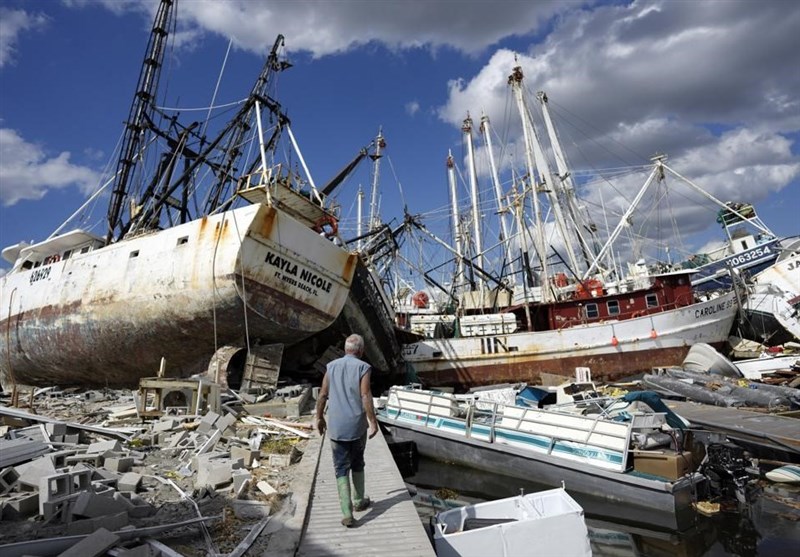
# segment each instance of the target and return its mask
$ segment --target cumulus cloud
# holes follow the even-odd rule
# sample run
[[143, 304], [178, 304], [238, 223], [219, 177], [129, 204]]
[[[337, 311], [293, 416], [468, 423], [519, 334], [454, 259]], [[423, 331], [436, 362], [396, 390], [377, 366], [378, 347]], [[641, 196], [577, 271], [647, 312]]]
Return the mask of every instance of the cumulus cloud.
[[32, 14], [24, 10], [17, 10], [4, 8], [0, 8], [0, 68], [14, 62], [16, 50], [16, 44], [20, 34], [25, 31], [41, 29], [46, 24], [47, 20], [46, 16], [39, 14]]
[[[467, 113], [489, 113], [494, 128], [510, 140], [496, 151], [503, 168], [524, 166], [521, 123], [506, 77], [516, 65], [523, 68], [525, 95], [530, 111], [537, 111], [536, 91], [546, 91], [559, 136], [576, 175], [585, 177], [579, 186], [587, 198], [586, 205], [598, 215], [603, 207], [621, 216], [647, 177], [645, 170], [610, 181], [608, 169], [643, 165], [654, 153], [668, 153], [668, 164], [719, 199], [757, 203], [800, 178], [800, 158], [793, 150], [793, 140], [800, 128], [800, 103], [795, 92], [800, 89], [800, 72], [786, 70], [797, 65], [792, 28], [800, 27], [800, 12], [784, 1], [752, 4], [738, 2], [680, 3], [660, 1], [637, 2], [599, 6], [589, 10], [571, 10], [561, 15], [545, 40], [520, 53], [498, 49], [478, 73], [450, 80], [448, 100], [437, 112], [441, 120], [458, 127]], [[650, 208], [634, 219], [631, 229], [654, 238], [656, 225], [687, 232], [705, 229], [710, 218], [699, 214], [711, 204], [690, 188], [668, 197], [660, 183], [643, 205], [668, 200], [675, 214], [674, 221]], [[540, 136], [547, 136], [541, 117], [534, 117]], [[674, 187], [680, 181], [669, 175], [666, 184]], [[481, 166], [484, 176], [489, 172], [485, 164]]]
[[[279, 32], [289, 38], [286, 47], [291, 51], [303, 51], [317, 57], [340, 53], [372, 43], [379, 43], [395, 51], [418, 48], [451, 48], [474, 55], [508, 36], [531, 34], [555, 14], [593, 2], [571, 2], [567, 4], [558, 1], [514, 2], [513, 9], [499, 9], [494, 2], [469, 2], [469, 10], [456, 0], [445, 0], [407, 3], [403, 2], [376, 2], [365, 0], [339, 0], [335, 1], [297, 0], [290, 2], [276, 2], [268, 0], [195, 0], [179, 4], [179, 24], [186, 33], [210, 32], [232, 39], [239, 48], [256, 52], [267, 52]], [[68, 0], [68, 4], [75, 6], [100, 4], [115, 12], [138, 11], [152, 15], [158, 4], [148, 0]]]
[[0, 201], [5, 206], [11, 206], [21, 200], [37, 200], [42, 198], [49, 189], [77, 186], [84, 192], [92, 191], [99, 183], [100, 175], [92, 169], [74, 164], [70, 161], [71, 156], [69, 152], [63, 152], [55, 156], [49, 156], [40, 146], [27, 142], [14, 129], [2, 128], [0, 132], [0, 187]]

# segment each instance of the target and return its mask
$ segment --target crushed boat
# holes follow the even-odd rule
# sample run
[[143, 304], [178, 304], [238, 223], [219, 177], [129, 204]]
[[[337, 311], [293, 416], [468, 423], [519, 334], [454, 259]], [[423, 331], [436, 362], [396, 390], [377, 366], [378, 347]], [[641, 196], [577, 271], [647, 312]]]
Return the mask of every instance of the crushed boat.
[[[479, 402], [475, 395], [458, 395], [416, 388], [395, 386], [378, 402], [378, 421], [396, 442], [412, 441], [421, 455], [511, 477], [535, 480], [543, 485], [558, 486], [565, 481], [571, 492], [620, 503], [647, 522], [678, 530], [686, 528], [693, 521], [691, 504], [704, 482], [704, 476], [698, 473], [692, 453], [681, 444], [680, 428], [684, 422], [665, 407], [656, 412], [646, 403], [637, 399], [641, 393], [630, 393], [628, 399], [597, 399], [581, 396], [569, 402], [546, 407], [501, 404], [495, 401]], [[651, 398], [649, 403], [659, 405]]]
[[497, 555], [512, 556], [534, 553], [542, 555], [558, 555], [564, 557], [592, 556], [588, 532], [582, 507], [562, 488], [475, 504], [437, 513], [432, 520], [434, 546], [438, 557], [484, 557]]

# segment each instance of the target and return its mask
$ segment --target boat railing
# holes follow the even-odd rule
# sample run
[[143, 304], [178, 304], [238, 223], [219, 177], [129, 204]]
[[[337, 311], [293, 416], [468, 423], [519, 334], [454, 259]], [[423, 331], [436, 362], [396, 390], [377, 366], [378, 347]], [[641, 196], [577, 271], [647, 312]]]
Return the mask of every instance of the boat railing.
[[[483, 411], [484, 415], [491, 414], [487, 440], [493, 443], [504, 437], [503, 432], [510, 432], [536, 435], [547, 438], [549, 442], [545, 452], [549, 455], [566, 444], [584, 448], [585, 459], [621, 470], [625, 469], [630, 440], [632, 425], [630, 421], [616, 421], [606, 414], [586, 415], [517, 406], [506, 406], [500, 403], [494, 403], [492, 409]], [[593, 454], [599, 449], [618, 454], [617, 463], [609, 466], [605, 457], [597, 457]], [[475, 420], [467, 426], [466, 436], [472, 437]], [[513, 443], [513, 440], [505, 439], [503, 443]]]

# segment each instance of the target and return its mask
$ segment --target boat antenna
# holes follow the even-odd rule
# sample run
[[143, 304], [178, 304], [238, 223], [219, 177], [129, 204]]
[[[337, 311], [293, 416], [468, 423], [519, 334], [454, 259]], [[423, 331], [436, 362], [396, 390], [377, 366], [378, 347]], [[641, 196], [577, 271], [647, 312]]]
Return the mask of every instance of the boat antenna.
[[107, 217], [108, 224], [107, 243], [111, 242], [119, 229], [120, 238], [128, 227], [122, 223], [123, 204], [128, 192], [128, 187], [132, 169], [143, 138], [143, 132], [148, 126], [147, 122], [152, 120], [155, 106], [154, 102], [164, 58], [166, 42], [172, 22], [174, 5], [178, 0], [161, 0], [156, 14], [129, 114], [119, 159]]

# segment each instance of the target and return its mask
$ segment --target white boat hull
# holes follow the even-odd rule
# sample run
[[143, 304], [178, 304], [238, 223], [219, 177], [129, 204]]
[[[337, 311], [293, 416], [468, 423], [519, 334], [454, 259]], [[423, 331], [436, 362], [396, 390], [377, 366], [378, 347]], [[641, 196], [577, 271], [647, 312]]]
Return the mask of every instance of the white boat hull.
[[[536, 548], [534, 553], [541, 555], [558, 555], [564, 557], [588, 557], [592, 554], [583, 511], [579, 504], [562, 489], [553, 489], [536, 493], [477, 504], [438, 513], [433, 521], [434, 541], [437, 557], [466, 557], [515, 556], [531, 554], [531, 549]], [[485, 523], [483, 527], [470, 528], [470, 523]]]
[[265, 205], [254, 204], [113, 244], [34, 269], [16, 270], [0, 279], [0, 368], [3, 385], [24, 384], [133, 385], [140, 377], [155, 375], [162, 357], [166, 358], [168, 371], [175, 376], [203, 371], [216, 348], [248, 337], [269, 342], [295, 343], [329, 326], [340, 313], [348, 295], [356, 258], [283, 212]]
[[506, 382], [533, 381], [543, 372], [573, 376], [577, 366], [589, 367], [594, 378], [611, 379], [661, 366], [680, 365], [692, 344], [702, 342], [718, 346], [726, 341], [738, 309], [735, 294], [729, 293], [712, 300], [636, 318], [579, 325], [552, 331], [518, 332], [514, 334], [442, 339], [427, 339], [404, 346], [403, 356], [422, 382], [431, 385], [461, 385], [468, 386]]

